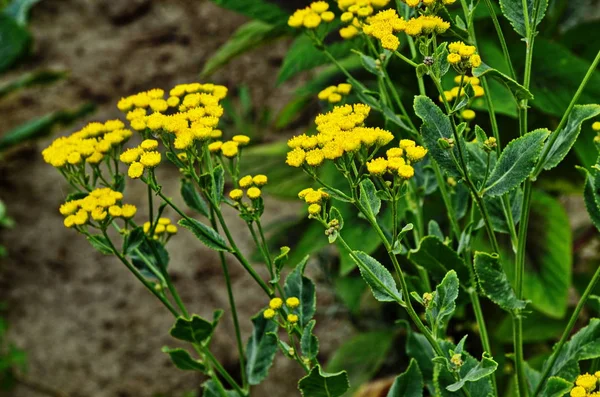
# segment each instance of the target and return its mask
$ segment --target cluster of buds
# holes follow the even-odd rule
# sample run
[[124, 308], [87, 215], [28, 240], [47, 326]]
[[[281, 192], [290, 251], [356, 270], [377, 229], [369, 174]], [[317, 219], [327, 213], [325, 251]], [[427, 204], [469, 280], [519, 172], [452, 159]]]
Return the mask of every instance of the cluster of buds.
[[340, 229], [340, 224], [338, 220], [339, 219], [333, 219], [327, 224], [327, 228], [325, 231], [325, 235], [327, 236], [331, 236], [336, 234]]
[[490, 152], [494, 150], [497, 146], [497, 143], [496, 138], [492, 137], [490, 137], [483, 142], [484, 147], [483, 147], [485, 151], [489, 153]]
[[309, 29], [315, 29], [323, 22], [331, 22], [335, 17], [334, 13], [328, 10], [330, 5], [324, 1], [317, 1], [312, 3], [306, 8], [297, 10], [292, 14], [288, 20], [288, 24], [290, 27], [297, 28], [303, 27]]
[[298, 197], [303, 200], [309, 205], [308, 209], [309, 217], [318, 217], [321, 215], [323, 208], [322, 204], [329, 198], [329, 194], [322, 190], [315, 190], [311, 188], [306, 188], [308, 189], [304, 189], [298, 193]]
[[143, 224], [143, 230], [147, 235], [155, 240], [160, 240], [165, 243], [170, 237], [178, 232], [177, 226], [173, 224], [169, 218], [163, 217], [159, 217], [156, 221], [152, 223], [148, 221]]
[[341, 83], [341, 84], [330, 86], [320, 91], [318, 95], [318, 99], [323, 101], [327, 101], [330, 103], [338, 103], [342, 101], [343, 97], [348, 95], [350, 93], [352, 86], [346, 83]]
[[[271, 299], [269, 303], [269, 307], [263, 311], [264, 318], [269, 320], [274, 319], [282, 308], [283, 308], [284, 302], [281, 298], [277, 297]], [[292, 311], [300, 306], [300, 300], [296, 297], [288, 297], [285, 302], [285, 306]], [[299, 318], [297, 314], [289, 313], [286, 315], [282, 313], [288, 324], [294, 325], [298, 322]], [[293, 355], [292, 353], [289, 355]]]
[[468, 69], [479, 67], [482, 63], [481, 58], [477, 53], [476, 47], [468, 45], [462, 42], [453, 42], [448, 45], [448, 49], [450, 53], [447, 58], [448, 61], [460, 75], [464, 75]]

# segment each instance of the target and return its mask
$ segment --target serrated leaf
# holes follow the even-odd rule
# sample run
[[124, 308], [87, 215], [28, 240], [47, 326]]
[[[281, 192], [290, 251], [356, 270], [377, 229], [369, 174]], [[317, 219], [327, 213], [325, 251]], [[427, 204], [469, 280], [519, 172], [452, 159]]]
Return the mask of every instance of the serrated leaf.
[[123, 249], [124, 255], [128, 255], [134, 250], [140, 246], [144, 240], [145, 234], [142, 227], [137, 227], [129, 232], [124, 238]]
[[559, 377], [552, 376], [548, 378], [546, 388], [544, 392], [544, 396], [549, 397], [562, 397], [566, 395], [573, 387], [573, 382]]
[[408, 255], [408, 259], [415, 264], [423, 268], [435, 279], [440, 280], [451, 270], [456, 271], [461, 281], [466, 284], [469, 279], [469, 269], [456, 251], [446, 245], [438, 238], [434, 236], [426, 236], [420, 242], [418, 248], [410, 251]]
[[195, 188], [192, 182], [186, 179], [182, 179], [180, 192], [184, 201], [188, 207], [205, 216], [205, 217], [209, 217], [209, 209], [207, 204]]
[[446, 387], [447, 391], [455, 392], [463, 388], [466, 382], [475, 382], [479, 380], [489, 376], [496, 370], [498, 365], [493, 359], [489, 357], [484, 353], [481, 361], [477, 363], [477, 365], [469, 370], [465, 375], [461, 376], [460, 380]]
[[110, 242], [104, 236], [100, 235], [91, 235], [86, 238], [94, 248], [100, 252], [105, 255], [109, 255], [113, 254], [113, 250], [112, 250]]
[[234, 11], [252, 19], [256, 19], [279, 26], [286, 26], [290, 14], [275, 4], [271, 2], [264, 0], [241, 1], [237, 0], [210, 0], [214, 3], [224, 8]]
[[545, 129], [538, 129], [528, 133], [523, 136], [512, 141], [504, 148], [488, 180], [485, 191], [485, 194], [492, 196], [500, 195], [510, 191], [520, 185], [525, 179], [531, 175], [542, 149], [542, 144], [549, 134], [549, 130]]
[[246, 351], [247, 358], [246, 367], [246, 371], [248, 378], [249, 385], [256, 385], [260, 383], [265, 379], [272, 364], [278, 346], [276, 337], [274, 334], [278, 327], [275, 321], [264, 318], [263, 312], [261, 311], [251, 319], [254, 327], [252, 334], [248, 341]]
[[300, 344], [303, 356], [311, 360], [315, 359], [318, 353], [319, 349], [319, 342], [317, 338], [313, 333], [316, 322], [315, 320], [311, 320], [304, 328], [301, 338]]
[[360, 184], [360, 189], [359, 202], [363, 208], [368, 214], [374, 220], [381, 208], [381, 200], [376, 193], [377, 191], [373, 183], [370, 179], [364, 179]]
[[[600, 115], [600, 105], [595, 104], [575, 105], [572, 110], [563, 129], [551, 133], [554, 134], [559, 134], [549, 151], [543, 166], [544, 170], [549, 170], [557, 166], [566, 156], [576, 141], [581, 129], [581, 126], [584, 121], [594, 117]], [[544, 144], [544, 151], [548, 150], [550, 139]]]
[[[450, 120], [434, 102], [430, 98], [421, 95], [414, 98], [414, 109], [416, 114], [423, 122], [421, 130], [425, 146], [435, 161], [450, 175], [456, 177], [460, 177], [460, 173], [452, 157], [450, 150], [445, 150], [439, 147], [438, 142], [439, 139], [454, 139], [452, 127]], [[458, 149], [457, 145], [462, 143], [455, 143], [455, 147], [452, 149], [455, 158], [459, 158]], [[462, 153], [466, 153], [465, 149]]]
[[592, 222], [596, 228], [600, 231], [600, 194], [597, 189], [595, 185], [595, 181], [593, 177], [588, 173], [586, 176], [584, 191], [584, 202], [589, 216]]
[[377, 260], [363, 252], [359, 251], [353, 251], [354, 257], [353, 258], [356, 262], [363, 278], [370, 288], [374, 296], [378, 301], [385, 302], [400, 302], [402, 299], [402, 295], [398, 290], [394, 279], [390, 272], [380, 263]]
[[433, 299], [428, 306], [426, 310], [426, 317], [428, 322], [434, 331], [443, 331], [447, 325], [456, 308], [456, 299], [458, 298], [459, 290], [459, 281], [455, 271], [451, 270], [446, 275], [442, 281], [437, 285]]
[[[466, 145], [469, 155], [469, 160], [468, 167], [471, 178], [478, 188], [480, 187], [486, 177], [490, 175], [496, 164], [497, 160], [497, 155], [495, 151], [488, 153], [483, 149], [482, 144], [479, 140], [476, 142], [467, 142]], [[489, 162], [489, 169], [488, 166], [488, 160]]]
[[518, 299], [500, 263], [498, 254], [490, 254], [482, 252], [476, 252], [474, 258], [474, 266], [480, 286], [484, 294], [491, 300], [505, 310], [512, 312], [513, 310], [525, 308], [526, 302]]
[[188, 218], [186, 219], [181, 219], [178, 223], [182, 226], [188, 229], [193, 232], [196, 237], [204, 244], [208, 247], [217, 251], [229, 251], [229, 247], [223, 238], [213, 229], [192, 218]]
[[316, 289], [314, 283], [308, 278], [304, 276], [304, 272], [308, 259], [308, 255], [295, 267], [293, 271], [289, 273], [285, 281], [284, 290], [286, 298], [293, 297], [297, 297], [301, 303], [299, 307], [295, 309], [299, 319], [298, 323], [301, 328], [307, 325], [314, 315], [316, 308]]
[[387, 395], [387, 397], [422, 397], [424, 385], [423, 382], [423, 377], [416, 361], [414, 358], [412, 358], [406, 371], [395, 378], [394, 382]]
[[175, 365], [178, 369], [190, 371], [196, 371], [203, 372], [207, 369], [204, 364], [198, 360], [193, 359], [190, 355], [189, 352], [181, 348], [175, 348], [163, 347], [162, 351], [170, 356], [171, 360]]
[[170, 335], [174, 338], [192, 343], [203, 344], [210, 338], [214, 330], [215, 324], [197, 315], [193, 315], [189, 320], [183, 317], [178, 317], [174, 325], [170, 331]]
[[312, 369], [309, 374], [301, 379], [298, 384], [298, 387], [303, 397], [338, 397], [343, 395], [349, 388], [349, 384], [347, 374], [345, 371], [334, 373], [327, 373], [322, 371], [320, 365], [316, 365]]
[[[527, 38], [526, 21], [522, 1], [510, 0], [500, 0], [500, 4], [502, 12], [504, 15], [510, 22], [516, 32], [523, 37]], [[526, 0], [527, 4], [529, 24], [531, 30], [534, 31], [544, 17], [546, 9], [548, 5], [547, 0], [542, 0], [539, 2], [540, 8], [538, 12], [537, 18], [534, 22], [534, 6], [535, 0]]]
[[473, 69], [473, 76], [477, 77], [481, 77], [488, 76], [498, 81], [506, 86], [513, 94], [517, 99], [533, 99], [533, 96], [530, 91], [507, 75], [491, 67], [484, 63], [483, 63], [478, 67]]
[[[484, 198], [484, 202], [489, 214], [494, 231], [505, 233], [509, 233], [509, 228], [507, 219], [505, 215], [501, 196], [497, 196], [493, 197], [489, 196]], [[508, 194], [514, 224], [517, 225], [520, 220], [521, 211], [523, 200], [523, 191], [519, 188], [510, 191]]]

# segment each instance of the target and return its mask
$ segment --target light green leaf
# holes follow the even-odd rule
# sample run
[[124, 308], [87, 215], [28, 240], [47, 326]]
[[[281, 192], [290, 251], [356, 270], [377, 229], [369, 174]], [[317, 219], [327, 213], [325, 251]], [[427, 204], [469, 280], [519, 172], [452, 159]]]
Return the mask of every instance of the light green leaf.
[[374, 296], [378, 301], [385, 302], [400, 302], [402, 299], [402, 295], [398, 290], [394, 279], [389, 271], [380, 263], [377, 260], [363, 252], [359, 251], [353, 251], [354, 257], [352, 258], [356, 261], [362, 276], [365, 281], [369, 286]]
[[303, 397], [337, 397], [341, 396], [349, 389], [349, 385], [347, 373], [343, 371], [335, 373], [327, 373], [322, 371], [320, 365], [316, 365], [310, 372], [310, 373], [299, 381], [298, 387]]
[[[460, 173], [452, 157], [450, 150], [445, 150], [439, 147], [438, 140], [443, 139], [454, 139], [452, 127], [450, 120], [434, 102], [430, 98], [421, 95], [414, 98], [414, 109], [416, 114], [423, 122], [421, 130], [425, 146], [435, 161], [450, 175], [456, 177], [460, 177]], [[463, 144], [462, 141], [455, 144], [453, 150], [455, 158], [459, 158], [458, 149], [457, 144]], [[462, 153], [466, 153], [465, 149]]]
[[123, 246], [123, 253], [128, 256], [130, 253], [141, 245], [145, 238], [145, 234], [142, 227], [138, 227], [128, 232], [125, 236]]
[[474, 262], [474, 266], [480, 286], [484, 294], [491, 300], [505, 310], [510, 312], [516, 309], [522, 309], [526, 307], [526, 302], [519, 300], [516, 296], [500, 263], [498, 254], [490, 254], [482, 252], [475, 252]]
[[547, 384], [544, 393], [544, 397], [562, 397], [566, 395], [573, 387], [573, 382], [556, 376], [553, 376], [548, 378]]
[[266, 377], [271, 366], [278, 347], [277, 338], [274, 333], [276, 332], [278, 327], [276, 321], [265, 319], [262, 311], [252, 318], [252, 322], [254, 326], [252, 334], [248, 341], [246, 349], [247, 360], [246, 365], [246, 371], [248, 378], [248, 382], [252, 385], [256, 385], [262, 382]]
[[360, 184], [360, 191], [359, 202], [362, 206], [365, 211], [374, 219], [379, 212], [381, 207], [381, 202], [380, 198], [376, 194], [377, 191], [373, 183], [370, 179], [364, 179]]
[[284, 36], [286, 32], [281, 26], [277, 26], [258, 20], [252, 20], [244, 24], [237, 29], [225, 44], [221, 45], [217, 50], [206, 62], [201, 72], [201, 77], [208, 77], [237, 57], [253, 49], [264, 45]]
[[110, 242], [102, 235], [91, 235], [86, 238], [94, 248], [100, 252], [105, 255], [109, 255], [113, 254], [113, 250], [112, 250]]
[[198, 360], [193, 359], [190, 355], [188, 351], [180, 348], [170, 348], [165, 346], [162, 349], [163, 352], [169, 354], [170, 358], [177, 368], [183, 370], [204, 372], [206, 368], [204, 364]]
[[300, 306], [296, 309], [299, 319], [299, 325], [301, 328], [305, 327], [312, 318], [316, 310], [316, 291], [314, 283], [308, 278], [303, 275], [308, 260], [308, 256], [303, 259], [287, 277], [284, 286], [284, 290], [286, 298], [293, 297], [297, 297], [301, 302]]
[[210, 0], [214, 3], [224, 8], [234, 11], [252, 19], [256, 19], [276, 25], [287, 26], [287, 22], [289, 17], [288, 13], [274, 3], [264, 0], [241, 1], [237, 0]]
[[546, 129], [538, 129], [528, 133], [523, 136], [512, 141], [504, 148], [488, 180], [485, 192], [486, 195], [495, 196], [503, 194], [517, 187], [530, 175], [534, 168], [542, 149], [542, 144], [550, 132]]
[[422, 397], [424, 387], [422, 374], [415, 359], [412, 358], [406, 371], [396, 377], [394, 382], [387, 395], [387, 397]]
[[207, 204], [195, 188], [192, 182], [186, 179], [181, 179], [181, 187], [180, 192], [182, 197], [187, 205], [192, 209], [208, 218], [209, 216], [209, 209]]
[[478, 77], [488, 76], [500, 82], [506, 86], [513, 94], [516, 98], [521, 99], [533, 99], [531, 92], [507, 75], [483, 63], [478, 67], [473, 69], [473, 76]]
[[445, 329], [456, 308], [456, 303], [455, 303], [459, 293], [459, 281], [455, 270], [450, 270], [441, 282], [437, 285], [433, 299], [428, 306], [426, 310], [426, 316], [429, 323], [434, 331]]
[[382, 77], [384, 76], [384, 74], [380, 67], [378, 67], [378, 63], [376, 59], [370, 56], [366, 55], [361, 52], [357, 51], [352, 51], [358, 54], [361, 60], [361, 62], [364, 68], [369, 72], [377, 76]]
[[19, 25], [16, 20], [6, 14], [0, 13], [0, 72], [3, 72], [13, 65], [16, 61], [20, 59], [29, 48], [31, 42], [31, 38], [29, 33], [24, 26]]
[[447, 391], [455, 392], [463, 388], [466, 382], [475, 382], [487, 377], [493, 373], [497, 368], [498, 364], [494, 360], [484, 353], [481, 362], [478, 362], [476, 366], [470, 369], [465, 375], [461, 375], [461, 379], [458, 381], [446, 387]]
[[[581, 126], [584, 121], [594, 117], [600, 115], [600, 105], [594, 104], [586, 105], [575, 105], [570, 114], [564, 127], [559, 131], [554, 131], [553, 134], [559, 134], [549, 151], [543, 166], [544, 170], [549, 170], [557, 166], [566, 156], [576, 141], [581, 129]], [[551, 140], [549, 138], [544, 147], [544, 151], [547, 150]]]
[[[532, 311], [527, 313], [522, 319], [523, 329], [522, 338], [525, 343], [544, 342], [551, 340], [557, 340], [566, 326], [567, 322], [563, 319], [550, 318], [537, 311]], [[506, 315], [504, 319], [495, 326], [494, 335], [494, 339], [503, 343], [513, 343], [513, 320], [512, 315]]]
[[542, 0], [539, 2], [540, 8], [538, 12], [537, 18], [534, 22], [534, 6], [535, 0], [527, 0], [527, 14], [528, 18], [525, 18], [524, 9], [522, 1], [512, 0], [500, 0], [500, 5], [504, 15], [510, 22], [516, 32], [523, 37], [527, 38], [527, 19], [531, 30], [534, 31], [543, 18], [545, 14], [548, 4], [547, 0]]
[[305, 327], [302, 334], [300, 343], [303, 356], [311, 360], [315, 359], [318, 353], [319, 349], [319, 342], [317, 338], [313, 333], [316, 322], [315, 320], [311, 320]]
[[170, 331], [170, 335], [174, 338], [192, 343], [203, 344], [211, 337], [215, 324], [204, 319], [197, 315], [193, 315], [190, 320], [179, 316]]
[[422, 267], [434, 278], [438, 280], [445, 276], [451, 270], [456, 271], [459, 276], [459, 280], [465, 285], [468, 281], [470, 276], [468, 268], [458, 254], [451, 248], [446, 245], [438, 238], [434, 236], [426, 236], [421, 240], [418, 248], [410, 251], [407, 258], [416, 265]]
[[223, 238], [213, 229], [192, 218], [186, 219], [181, 219], [178, 223], [182, 226], [192, 231], [197, 238], [204, 244], [208, 247], [217, 251], [229, 251], [227, 244]]

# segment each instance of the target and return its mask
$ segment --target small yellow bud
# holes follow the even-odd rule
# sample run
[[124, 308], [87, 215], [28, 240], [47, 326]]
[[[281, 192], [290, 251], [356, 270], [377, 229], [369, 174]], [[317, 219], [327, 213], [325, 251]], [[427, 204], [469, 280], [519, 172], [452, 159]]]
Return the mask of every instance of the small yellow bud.
[[287, 318], [288, 322], [294, 324], [298, 322], [299, 318], [296, 314], [288, 314]]
[[243, 196], [243, 191], [240, 189], [234, 189], [230, 191], [229, 196], [232, 200], [237, 201], [241, 200], [241, 199]]
[[253, 179], [251, 175], [249, 175], [242, 177], [239, 181], [239, 186], [242, 188], [248, 188], [252, 186], [253, 184]]
[[570, 395], [572, 397], [585, 397], [588, 395], [585, 388], [584, 388], [580, 386], [576, 386], [571, 390]]
[[300, 300], [296, 297], [291, 297], [286, 299], [286, 306], [292, 309], [293, 309], [297, 308], [300, 304]]
[[600, 131], [600, 121], [597, 121], [592, 124], [592, 129], [595, 131]]
[[140, 145], [141, 148], [149, 151], [158, 148], [158, 141], [153, 139], [147, 139], [143, 141], [142, 141]]
[[166, 228], [167, 233], [172, 235], [177, 233], [178, 231], [178, 230], [177, 226], [170, 224], [171, 225], [167, 225]]
[[268, 180], [267, 176], [262, 174], [258, 174], [260, 175], [257, 175], [252, 178], [252, 182], [257, 186], [263, 186], [267, 184]]
[[311, 204], [308, 209], [309, 214], [312, 215], [316, 215], [320, 214], [322, 207], [318, 204]]
[[269, 307], [274, 310], [277, 310], [281, 308], [283, 304], [283, 300], [281, 298], [275, 297], [277, 298], [272, 298], [269, 303]]
[[469, 109], [466, 109], [461, 112], [461, 115], [463, 119], [469, 121], [474, 119], [476, 115], [476, 114], [473, 110]]
[[276, 313], [273, 309], [266, 309], [265, 311], [264, 309], [263, 315], [265, 319], [271, 319], [275, 317]]
[[249, 199], [250, 198], [252, 200], [259, 199], [257, 198], [261, 197], [261, 191], [259, 188], [255, 187], [252, 187], [248, 189], [246, 193]]
[[250, 138], [248, 136], [244, 135], [236, 135], [232, 137], [232, 141], [235, 142], [236, 142], [241, 146], [245, 146], [250, 142]]

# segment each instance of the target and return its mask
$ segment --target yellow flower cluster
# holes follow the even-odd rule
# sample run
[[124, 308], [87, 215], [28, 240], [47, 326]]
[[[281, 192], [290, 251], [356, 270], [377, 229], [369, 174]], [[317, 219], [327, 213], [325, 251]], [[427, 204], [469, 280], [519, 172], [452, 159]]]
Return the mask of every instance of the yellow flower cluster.
[[382, 176], [387, 173], [396, 174], [404, 179], [411, 179], [414, 175], [414, 169], [411, 164], [422, 160], [427, 153], [427, 149], [416, 144], [413, 140], [404, 139], [399, 142], [399, 147], [395, 147], [387, 150], [386, 155], [387, 158], [379, 157], [372, 160], [367, 163], [367, 169], [370, 174], [376, 176]]
[[456, 68], [462, 74], [467, 68], [476, 68], [482, 64], [481, 57], [476, 53], [477, 51], [475, 46], [471, 46], [459, 41], [448, 44], [448, 49], [450, 53], [447, 58], [448, 62]]
[[89, 224], [91, 220], [99, 222], [116, 218], [131, 219], [135, 214], [137, 209], [134, 205], [128, 204], [121, 205], [120, 202], [123, 198], [122, 192], [114, 191], [109, 188], [99, 188], [92, 191], [84, 198], [66, 202], [60, 206], [59, 211], [65, 217], [64, 222], [65, 227], [70, 228]]
[[386, 6], [391, 0], [338, 0], [338, 8], [344, 12], [341, 16], [341, 21], [349, 25], [340, 29], [340, 36], [345, 39], [351, 39], [359, 33], [365, 19], [373, 14], [375, 10]]
[[132, 133], [129, 129], [124, 129], [124, 123], [119, 120], [110, 120], [104, 123], [94, 122], [87, 125], [82, 129], [66, 137], [60, 137], [53, 141], [50, 146], [43, 150], [42, 154], [45, 162], [57, 168], [79, 165], [85, 162], [91, 164], [99, 164], [113, 148], [118, 148], [131, 137]]
[[345, 95], [349, 94], [352, 88], [350, 84], [345, 83], [341, 83], [341, 84], [330, 86], [326, 88], [319, 92], [318, 96], [319, 100], [325, 101], [326, 99], [330, 103], [337, 103], [341, 101]]
[[151, 139], [146, 139], [137, 147], [131, 148], [121, 153], [120, 160], [124, 163], [129, 165], [128, 173], [129, 177], [136, 179], [142, 176], [146, 168], [155, 168], [161, 161], [161, 154], [156, 150], [158, 147], [158, 141]]
[[[436, 0], [403, 0], [409, 7], [413, 8], [418, 7], [421, 3], [421, 1], [423, 5], [427, 7], [431, 7], [436, 5]], [[449, 5], [453, 4], [457, 0], [441, 0], [443, 1], [439, 1], [445, 5]]]
[[239, 179], [238, 184], [240, 188], [234, 189], [230, 191], [229, 196], [233, 201], [239, 202], [243, 197], [244, 191], [241, 189], [246, 189], [246, 195], [249, 199], [254, 200], [258, 199], [262, 193], [260, 188], [268, 183], [268, 179], [266, 175], [260, 174], [254, 176], [248, 175], [243, 177]]
[[600, 121], [597, 121], [592, 124], [592, 129], [595, 131], [600, 132]]
[[143, 230], [145, 234], [150, 234], [152, 227], [154, 226], [153, 236], [151, 236], [154, 240], [158, 240], [165, 236], [167, 240], [171, 235], [177, 234], [178, 230], [177, 226], [173, 224], [169, 218], [164, 217], [160, 217], [154, 225], [148, 221], [143, 224]]
[[598, 379], [600, 379], [600, 371], [596, 371], [594, 375], [588, 373], [578, 376], [575, 381], [575, 386], [570, 392], [570, 397], [577, 397], [600, 396], [600, 391], [593, 391], [597, 388]]
[[[270, 300], [268, 308], [264, 310], [263, 314], [264, 318], [269, 319], [273, 319], [277, 315], [277, 311], [281, 309], [284, 303], [281, 298], [276, 297]], [[289, 309], [294, 310], [300, 306], [300, 300], [296, 297], [290, 297], [286, 299], [285, 304]], [[299, 319], [296, 314], [291, 313], [287, 315], [287, 321], [293, 324], [297, 323]]]
[[321, 212], [323, 202], [329, 199], [329, 194], [321, 189], [317, 190], [310, 188], [306, 188], [298, 193], [298, 197], [303, 200], [309, 205], [308, 210], [310, 215], [318, 216]]
[[306, 8], [297, 10], [292, 14], [288, 20], [288, 24], [290, 27], [297, 28], [304, 27], [310, 29], [315, 29], [323, 22], [331, 22], [335, 17], [334, 13], [328, 10], [330, 5], [325, 1], [317, 1], [312, 3]]
[[[460, 90], [460, 95], [461, 97], [465, 95], [465, 86], [470, 84], [473, 89], [474, 93], [474, 97], [481, 97], [485, 94], [484, 89], [480, 86], [480, 82], [479, 78], [475, 77], [471, 77], [464, 75], [463, 76], [459, 75], [454, 78], [454, 82], [458, 84], [449, 91], [444, 91], [444, 96], [446, 97], [446, 101], [450, 102], [451, 101], [458, 97]], [[439, 101], [442, 102], [444, 101], [441, 95], [439, 97]], [[461, 89], [461, 79], [463, 79], [463, 85]]]
[[228, 158], [233, 158], [237, 156], [240, 152], [240, 148], [249, 144], [250, 140], [249, 136], [243, 135], [234, 135], [231, 140], [224, 142], [218, 140], [213, 142], [208, 145], [208, 148], [211, 153], [220, 154]]
[[317, 115], [316, 120], [318, 134], [310, 136], [304, 134], [291, 138], [288, 142], [288, 146], [292, 149], [287, 155], [286, 163], [291, 166], [298, 167], [305, 165], [311, 167], [318, 167], [326, 160], [336, 160], [345, 155], [352, 155], [363, 148], [379, 147], [384, 146], [393, 140], [393, 133], [379, 128], [364, 127], [364, 122], [370, 111], [370, 107], [363, 104], [352, 105], [337, 106], [329, 113]]

